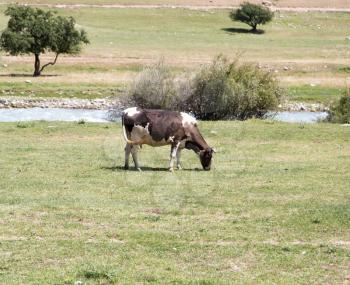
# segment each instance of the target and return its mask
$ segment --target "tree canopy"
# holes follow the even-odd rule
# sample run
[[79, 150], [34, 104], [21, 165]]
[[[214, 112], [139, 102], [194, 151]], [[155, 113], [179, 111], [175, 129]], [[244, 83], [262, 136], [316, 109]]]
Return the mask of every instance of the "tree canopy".
[[249, 3], [250, 2], [246, 2], [241, 4], [239, 8], [237, 10], [233, 10], [230, 14], [230, 18], [234, 21], [240, 21], [247, 24], [252, 27], [252, 31], [255, 32], [257, 31], [257, 25], [263, 25], [272, 20], [273, 16], [273, 12], [271, 11], [267, 8], [261, 5]]
[[[75, 54], [80, 52], [82, 44], [89, 44], [86, 32], [75, 28], [75, 20], [71, 17], [66, 18], [58, 15], [54, 12], [26, 6], [12, 5], [5, 10], [5, 15], [10, 17], [6, 28], [1, 35], [0, 40], [0, 48], [12, 55], [31, 54], [35, 54], [35, 63], [33, 76], [39, 76], [45, 67], [55, 64], [59, 54]], [[40, 54], [53, 51], [56, 55], [55, 60], [40, 67]]]

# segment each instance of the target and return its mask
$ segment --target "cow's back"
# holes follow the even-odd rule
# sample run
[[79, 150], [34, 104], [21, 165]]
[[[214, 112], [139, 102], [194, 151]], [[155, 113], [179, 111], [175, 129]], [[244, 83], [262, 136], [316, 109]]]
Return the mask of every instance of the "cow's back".
[[172, 111], [162, 110], [142, 109], [133, 107], [123, 111], [123, 123], [130, 137], [133, 141], [140, 142], [140, 144], [148, 144], [154, 146], [159, 146], [169, 144], [176, 140], [182, 140], [187, 136], [183, 124], [183, 117], [182, 113]]
[[178, 138], [182, 138], [184, 136], [184, 132], [182, 126], [182, 118], [180, 113], [175, 111], [155, 110], [144, 110], [147, 117], [150, 123], [149, 128], [150, 134], [153, 140], [158, 141], [164, 140], [168, 141], [174, 137]]

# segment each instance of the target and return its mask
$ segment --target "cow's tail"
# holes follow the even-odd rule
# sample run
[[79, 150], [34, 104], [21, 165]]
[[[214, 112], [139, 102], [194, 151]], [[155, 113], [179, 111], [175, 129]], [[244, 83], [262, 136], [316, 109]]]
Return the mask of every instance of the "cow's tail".
[[124, 114], [122, 114], [122, 124], [123, 134], [125, 141], [129, 144], [133, 144], [131, 145], [138, 144], [138, 142], [134, 142], [134, 141], [128, 139], [126, 131], [126, 128], [124, 122]]

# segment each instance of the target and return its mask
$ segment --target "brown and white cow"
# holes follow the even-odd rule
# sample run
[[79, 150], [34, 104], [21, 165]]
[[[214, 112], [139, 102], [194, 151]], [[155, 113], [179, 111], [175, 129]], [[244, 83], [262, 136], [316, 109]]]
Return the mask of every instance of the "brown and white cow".
[[129, 157], [131, 152], [136, 169], [141, 170], [138, 162], [137, 155], [138, 146], [145, 144], [155, 147], [160, 146], [171, 145], [169, 171], [173, 170], [175, 157], [177, 162], [176, 165], [178, 169], [181, 169], [180, 160], [181, 149], [191, 149], [199, 155], [203, 169], [210, 170], [212, 159], [212, 155], [214, 151], [206, 142], [203, 138], [198, 129], [197, 122], [195, 118], [188, 114], [183, 112], [179, 112], [162, 110], [153, 110], [141, 109], [136, 107], [132, 107], [123, 111], [122, 116], [122, 122], [123, 134], [126, 142], [125, 153], [125, 169], [129, 169]]

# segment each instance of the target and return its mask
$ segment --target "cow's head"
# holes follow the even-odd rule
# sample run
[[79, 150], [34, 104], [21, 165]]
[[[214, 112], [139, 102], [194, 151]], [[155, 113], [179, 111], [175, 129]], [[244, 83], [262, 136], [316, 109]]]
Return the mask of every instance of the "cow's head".
[[205, 170], [210, 170], [211, 166], [212, 159], [212, 155], [215, 151], [215, 150], [211, 148], [207, 148], [209, 149], [201, 150], [199, 153], [200, 160], [203, 168]]

